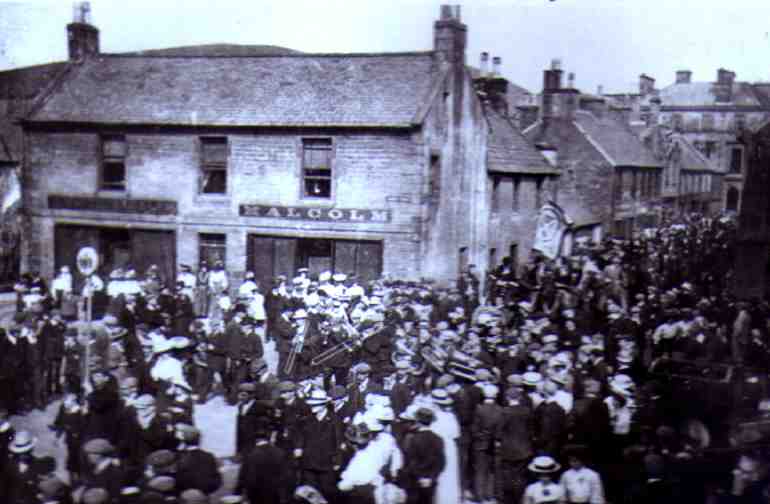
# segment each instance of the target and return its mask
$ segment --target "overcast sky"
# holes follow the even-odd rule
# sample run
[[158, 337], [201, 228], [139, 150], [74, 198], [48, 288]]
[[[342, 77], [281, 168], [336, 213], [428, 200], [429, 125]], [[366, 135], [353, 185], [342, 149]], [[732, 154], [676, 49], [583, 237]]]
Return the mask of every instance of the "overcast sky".
[[[606, 92], [635, 91], [640, 72], [656, 77], [658, 88], [672, 83], [676, 69], [693, 70], [693, 80], [714, 80], [717, 68], [724, 67], [736, 71], [738, 80], [770, 80], [770, 0], [550, 0], [464, 1], [461, 14], [468, 27], [467, 62], [477, 66], [481, 50], [503, 57], [503, 74], [512, 81], [536, 92], [542, 87], [542, 72], [553, 58], [561, 58], [564, 71], [576, 73], [576, 86], [592, 93], [600, 83]], [[432, 48], [432, 23], [438, 16], [440, 1], [418, 0], [177, 0], [92, 0], [92, 22], [100, 29], [102, 52], [118, 52], [209, 43], [262, 44], [279, 45], [306, 52], [377, 52], [428, 50]], [[30, 0], [0, 4], [0, 70], [66, 59], [66, 24], [72, 20], [72, 2], [65, 0]]]

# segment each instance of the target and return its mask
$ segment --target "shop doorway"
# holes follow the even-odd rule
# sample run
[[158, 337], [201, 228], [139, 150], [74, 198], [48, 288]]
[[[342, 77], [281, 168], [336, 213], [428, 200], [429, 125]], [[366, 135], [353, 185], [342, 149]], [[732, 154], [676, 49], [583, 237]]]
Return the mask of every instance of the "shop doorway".
[[257, 279], [264, 286], [270, 285], [271, 279], [281, 274], [292, 279], [298, 268], [307, 267], [312, 278], [325, 271], [356, 274], [362, 283], [377, 279], [382, 274], [383, 254], [383, 243], [378, 241], [340, 240], [321, 238], [296, 238], [261, 235], [249, 235], [246, 268], [254, 272]]

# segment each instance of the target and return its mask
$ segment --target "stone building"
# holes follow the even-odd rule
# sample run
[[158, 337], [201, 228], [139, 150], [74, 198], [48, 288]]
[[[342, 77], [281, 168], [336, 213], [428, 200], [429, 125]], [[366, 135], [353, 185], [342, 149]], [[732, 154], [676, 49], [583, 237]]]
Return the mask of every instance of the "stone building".
[[607, 95], [617, 107], [622, 107], [628, 112], [632, 126], [641, 129], [654, 124], [665, 126], [679, 134], [705, 157], [716, 172], [723, 175], [720, 191], [710, 205], [710, 211], [715, 212], [723, 210], [737, 212], [740, 206], [740, 200], [746, 168], [744, 148], [736, 137], [743, 128], [755, 128], [770, 116], [770, 85], [737, 81], [735, 72], [719, 68], [714, 81], [692, 81], [692, 71], [684, 70], [676, 72], [674, 83], [660, 89], [655, 88], [655, 79], [643, 74], [639, 77], [639, 93]]
[[628, 126], [628, 118], [611, 108], [603, 97], [583, 94], [573, 86], [573, 77], [565, 88], [562, 84], [562, 72], [559, 61], [554, 61], [550, 70], [545, 71], [539, 119], [524, 131], [525, 137], [536, 144], [561, 171], [558, 181], [558, 203], [575, 223], [571, 239], [588, 238], [598, 240], [605, 233], [628, 237], [634, 230], [657, 225], [660, 209], [663, 165]]
[[23, 205], [27, 216], [23, 267], [51, 275], [57, 266], [71, 265], [80, 246], [95, 246], [101, 255], [103, 274], [130, 265], [140, 273], [154, 263], [170, 278], [180, 265], [222, 260], [236, 278], [251, 269], [262, 280], [306, 266], [314, 273], [329, 269], [357, 273], [364, 281], [384, 273], [400, 277], [451, 280], [471, 262], [483, 270], [500, 255], [525, 253], [534, 216], [534, 204], [503, 235], [490, 228], [492, 189], [497, 178], [521, 178], [522, 202], [557, 174], [494, 105], [494, 94], [478, 93], [490, 82], [493, 88], [506, 81], [498, 76], [475, 76], [465, 62], [467, 28], [461, 21], [459, 7], [443, 6], [433, 28], [434, 48], [423, 52], [367, 54], [308, 54], [272, 48], [259, 55], [240, 46], [209, 46], [119, 54], [100, 53], [97, 30], [84, 20], [68, 25], [71, 58], [58, 78], [36, 96], [36, 102], [20, 121], [24, 137]]

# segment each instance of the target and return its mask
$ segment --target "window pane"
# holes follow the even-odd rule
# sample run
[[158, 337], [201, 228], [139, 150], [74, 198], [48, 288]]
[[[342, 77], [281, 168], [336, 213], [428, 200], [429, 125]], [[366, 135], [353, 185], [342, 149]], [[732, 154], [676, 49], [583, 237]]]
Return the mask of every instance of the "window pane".
[[118, 137], [102, 137], [102, 151], [104, 157], [118, 157], [123, 158], [126, 154], [126, 145], [125, 138], [117, 136]]
[[331, 179], [305, 179], [305, 196], [313, 197], [328, 198], [331, 196]]
[[326, 169], [305, 169], [305, 177], [318, 178], [331, 178], [331, 171]]
[[218, 234], [199, 234], [199, 257], [201, 265], [205, 261], [210, 269], [218, 261], [226, 262], [226, 236]]
[[125, 187], [125, 165], [121, 162], [104, 162], [102, 169], [102, 181], [101, 188], [109, 190], [123, 190]]
[[227, 174], [226, 170], [207, 170], [202, 175], [201, 193], [210, 193], [222, 194], [226, 193], [227, 187]]
[[227, 138], [201, 138], [202, 146], [202, 155], [204, 164], [226, 164], [227, 160]]

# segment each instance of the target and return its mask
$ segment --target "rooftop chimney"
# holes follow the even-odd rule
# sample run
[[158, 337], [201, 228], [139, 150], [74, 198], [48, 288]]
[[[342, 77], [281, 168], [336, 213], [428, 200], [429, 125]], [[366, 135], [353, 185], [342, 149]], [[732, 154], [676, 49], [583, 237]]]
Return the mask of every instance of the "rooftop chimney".
[[692, 72], [688, 70], [680, 70], [676, 72], [676, 84], [689, 84], [691, 81]]
[[717, 83], [724, 85], [732, 85], [734, 82], [736, 76], [735, 72], [723, 68], [719, 68], [717, 72]]
[[495, 77], [500, 77], [501, 75], [500, 71], [501, 63], [501, 57], [497, 56], [494, 56], [492, 62], [493, 62], [492, 69], [492, 76]]
[[460, 5], [441, 5], [440, 10], [440, 18], [434, 24], [434, 50], [438, 56], [442, 61], [464, 65], [465, 61], [465, 52], [467, 41], [467, 27], [461, 22], [460, 13]]
[[570, 89], [574, 89], [575, 87], [575, 73], [571, 71], [568, 75], [568, 83], [567, 88]]
[[731, 102], [733, 97], [733, 84], [736, 76], [735, 72], [730, 71], [720, 67], [717, 72], [717, 82], [715, 87], [714, 85], [714, 91], [717, 102]]
[[73, 22], [67, 25], [69, 57], [70, 61], [81, 61], [91, 56], [99, 54], [99, 30], [91, 24], [91, 11], [89, 2], [76, 2], [73, 6]]
[[603, 87], [600, 83], [597, 87], [597, 94], [598, 96], [602, 96], [604, 94], [603, 91]]
[[480, 58], [480, 77], [487, 77], [489, 70], [489, 52], [482, 52]]
[[646, 96], [653, 93], [655, 85], [655, 79], [645, 74], [641, 74], [639, 77], [639, 95]]

